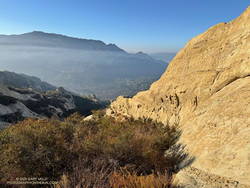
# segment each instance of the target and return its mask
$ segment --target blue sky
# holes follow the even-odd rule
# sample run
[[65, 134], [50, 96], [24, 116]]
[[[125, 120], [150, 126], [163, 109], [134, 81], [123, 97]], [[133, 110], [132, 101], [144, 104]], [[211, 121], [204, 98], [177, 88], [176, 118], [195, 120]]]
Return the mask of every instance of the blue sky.
[[250, 0], [0, 0], [0, 33], [5, 34], [17, 34], [36, 30], [48, 32], [57, 33], [83, 38], [98, 39], [108, 43], [114, 43], [126, 50], [132, 52], [141, 51], [148, 52], [169, 52], [176, 51], [183, 47], [188, 40], [215, 24], [221, 22], [226, 22], [240, 15], [250, 4]]

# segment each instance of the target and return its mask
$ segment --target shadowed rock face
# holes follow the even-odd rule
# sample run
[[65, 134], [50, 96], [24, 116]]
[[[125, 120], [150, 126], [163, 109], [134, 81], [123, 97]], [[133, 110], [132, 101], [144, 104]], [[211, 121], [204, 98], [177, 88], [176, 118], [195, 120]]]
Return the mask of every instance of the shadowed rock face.
[[[175, 57], [159, 80], [152, 84], [149, 90], [139, 93], [132, 98], [119, 97], [112, 103], [108, 112], [115, 115], [132, 116], [136, 118], [143, 117], [151, 118], [162, 122], [179, 123], [183, 131], [181, 142], [185, 143], [191, 155], [195, 155], [196, 159], [191, 168], [198, 170], [196, 171], [189, 170], [188, 173], [182, 172], [181, 178], [192, 179], [193, 183], [190, 187], [211, 187], [226, 186], [225, 182], [216, 181], [216, 177], [223, 177], [233, 181], [232, 187], [242, 184], [250, 185], [250, 93], [250, 7], [243, 14], [236, 19], [228, 23], [221, 23], [210, 28], [205, 32], [189, 41], [185, 47]], [[205, 176], [215, 177], [202, 179], [195, 175], [197, 171]], [[216, 184], [211, 184], [213, 180]]]

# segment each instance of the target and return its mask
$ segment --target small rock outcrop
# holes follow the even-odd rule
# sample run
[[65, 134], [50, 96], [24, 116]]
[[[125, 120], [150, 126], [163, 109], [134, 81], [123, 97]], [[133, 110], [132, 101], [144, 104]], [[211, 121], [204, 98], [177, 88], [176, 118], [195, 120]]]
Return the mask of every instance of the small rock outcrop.
[[[189, 41], [185, 47], [177, 54], [159, 80], [152, 84], [149, 90], [140, 92], [132, 98], [119, 97], [112, 103], [110, 108], [107, 113], [114, 115], [131, 116], [135, 118], [144, 117], [171, 124], [179, 123], [183, 132], [181, 138], [181, 142], [187, 145], [187, 148], [191, 155], [195, 156], [196, 160], [191, 167], [179, 175], [180, 180], [187, 178], [194, 183], [188, 187], [226, 187], [227, 181], [234, 183], [227, 185], [230, 187], [239, 187], [250, 186], [250, 6], [243, 14], [234, 20], [228, 23], [221, 23], [210, 28], [205, 32]], [[208, 177], [203, 182], [200, 177]], [[217, 183], [213, 184], [212, 179]], [[220, 177], [224, 181], [219, 181]]]

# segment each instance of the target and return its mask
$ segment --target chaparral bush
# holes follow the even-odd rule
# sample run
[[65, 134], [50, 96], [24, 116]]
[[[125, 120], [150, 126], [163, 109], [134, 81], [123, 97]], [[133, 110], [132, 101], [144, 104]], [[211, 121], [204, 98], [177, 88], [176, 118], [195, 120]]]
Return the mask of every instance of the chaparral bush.
[[[159, 179], [159, 184], [163, 185], [167, 182], [162, 182], [164, 176], [168, 182], [174, 174], [192, 162], [192, 160], [184, 150], [183, 146], [177, 143], [181, 133], [177, 126], [173, 126], [165, 125], [149, 120], [140, 119], [140, 120], [129, 119], [125, 121], [118, 121], [110, 117], [106, 117], [101, 113], [96, 113], [91, 120], [87, 121], [77, 113], [62, 121], [52, 119], [42, 120], [28, 119], [0, 131], [0, 181], [4, 182], [15, 179], [17, 177], [49, 177], [50, 180], [55, 180], [59, 181], [58, 187], [115, 187], [116, 182], [133, 181], [137, 182], [146, 177], [145, 181], [153, 182], [156, 186]], [[126, 174], [123, 173], [126, 168]]]

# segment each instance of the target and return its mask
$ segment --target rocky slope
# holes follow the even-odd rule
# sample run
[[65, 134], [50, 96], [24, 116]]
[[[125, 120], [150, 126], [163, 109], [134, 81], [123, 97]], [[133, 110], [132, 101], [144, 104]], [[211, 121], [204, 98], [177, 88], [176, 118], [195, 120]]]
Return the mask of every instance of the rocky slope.
[[38, 91], [42, 91], [55, 90], [56, 88], [56, 87], [46, 82], [41, 81], [39, 78], [33, 76], [29, 76], [24, 74], [18, 74], [13, 72], [5, 71], [0, 71], [0, 85], [10, 86], [20, 88], [32, 88]]
[[116, 115], [151, 118], [166, 123], [178, 123], [183, 131], [181, 142], [185, 143], [191, 155], [196, 156], [196, 161], [192, 164], [192, 168], [185, 170], [178, 175], [180, 181], [183, 181], [191, 187], [246, 187], [250, 186], [250, 97], [250, 6], [243, 14], [234, 20], [228, 23], [221, 23], [210, 28], [207, 31], [188, 42], [186, 46], [177, 54], [159, 80], [152, 84], [149, 90], [142, 92], [131, 98], [118, 97], [116, 101], [112, 103], [110, 108], [107, 113]]
[[63, 87], [58, 88], [40, 80], [39, 78], [29, 76], [6, 71], [4, 72], [0, 72], [0, 128], [4, 127], [11, 123], [14, 123], [27, 117], [40, 118], [46, 118], [51, 117], [62, 118], [67, 116], [74, 112], [78, 112], [83, 115], [87, 115], [91, 114], [91, 110], [99, 109], [105, 107], [106, 103], [93, 98], [88, 98], [79, 96], [68, 91], [62, 88]]
[[81, 97], [73, 94], [61, 88], [51, 91], [43, 92], [39, 92], [30, 88], [28, 89], [24, 89], [2, 86], [0, 86], [0, 128], [4, 127], [11, 123], [14, 123], [28, 117], [37, 118], [49, 118], [53, 117], [58, 118], [63, 118], [75, 112], [79, 112], [83, 115], [90, 115], [92, 110], [103, 108], [106, 104], [90, 99]]

